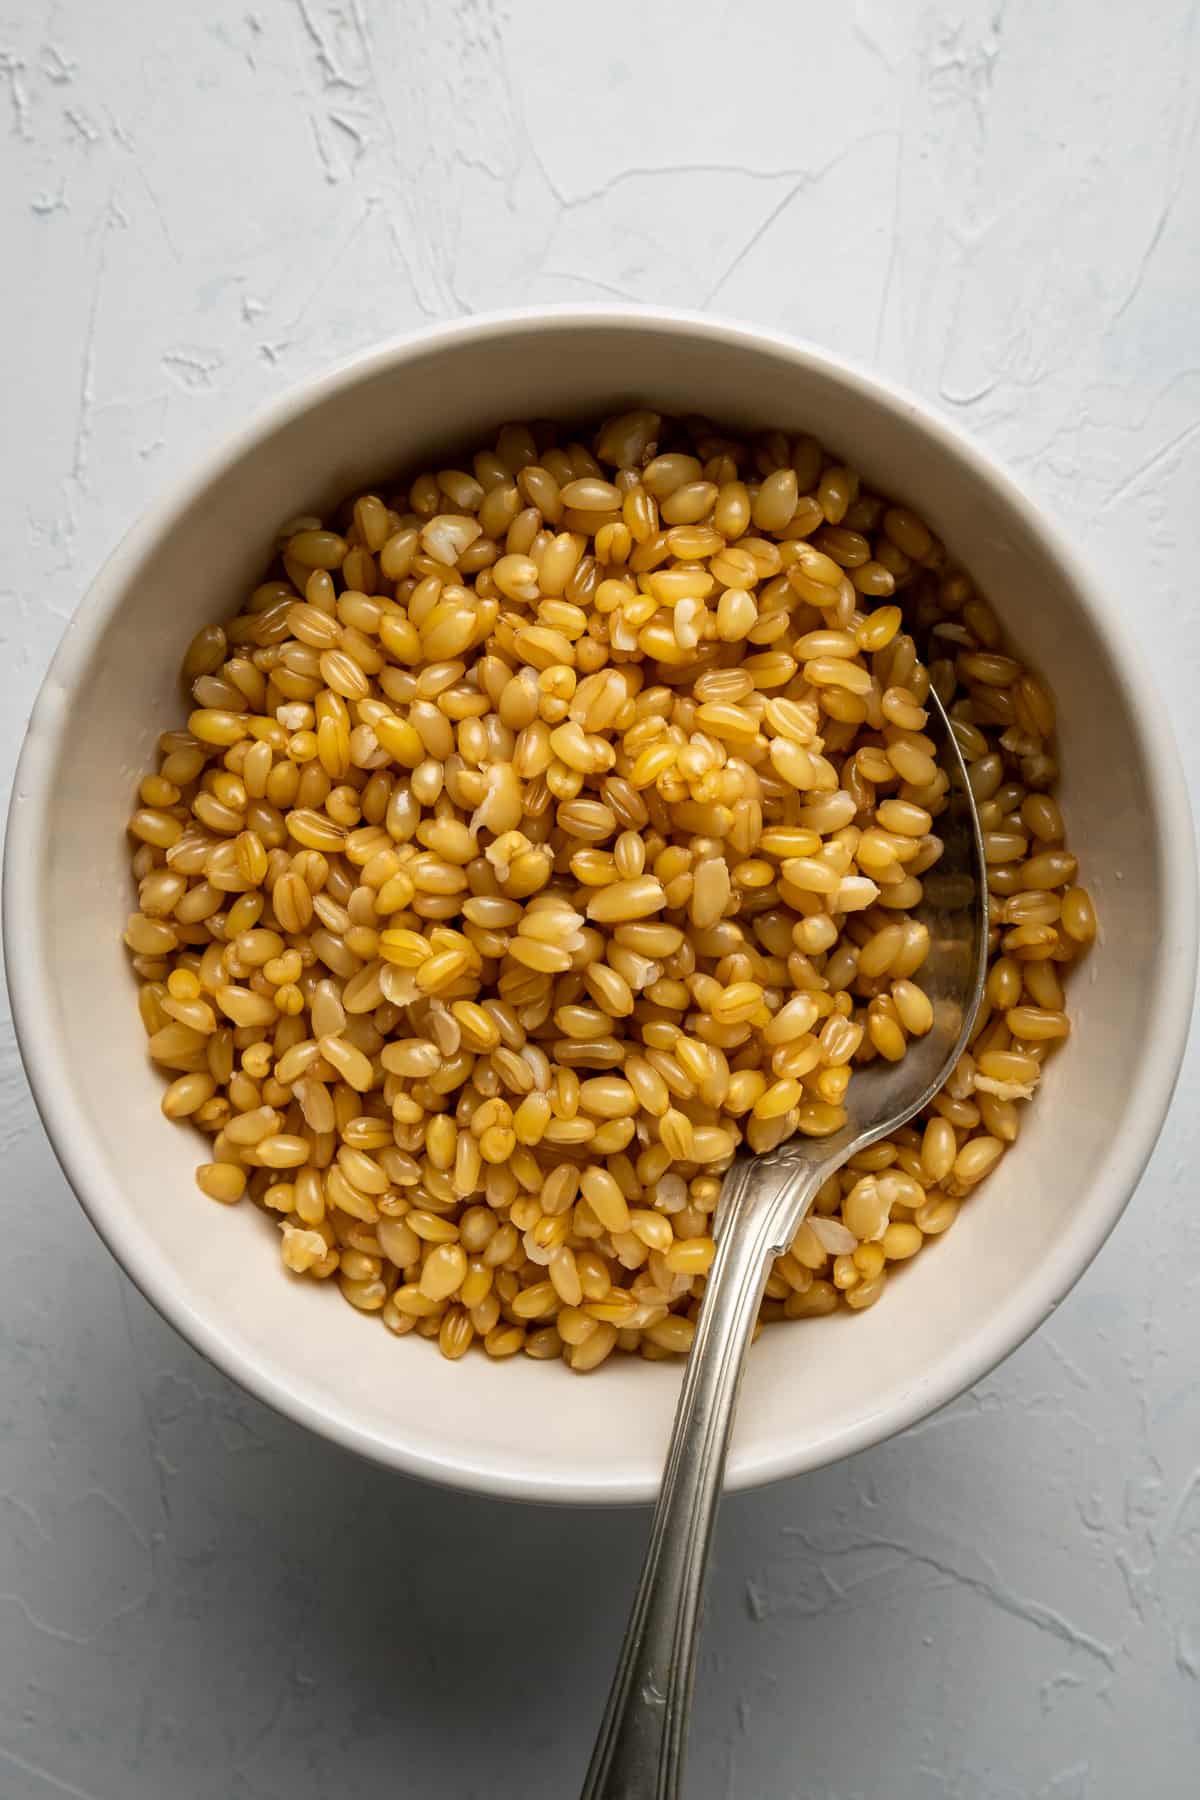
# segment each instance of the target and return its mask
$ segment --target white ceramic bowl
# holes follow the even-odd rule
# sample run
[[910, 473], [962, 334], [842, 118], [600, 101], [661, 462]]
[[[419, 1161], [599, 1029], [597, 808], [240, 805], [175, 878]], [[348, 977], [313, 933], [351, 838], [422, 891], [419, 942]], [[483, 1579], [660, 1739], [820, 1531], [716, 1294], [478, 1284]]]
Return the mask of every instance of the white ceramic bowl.
[[5, 867], [7, 965], [20, 1043], [41, 1116], [72, 1186], [115, 1257], [170, 1322], [230, 1376], [290, 1417], [403, 1472], [507, 1496], [566, 1502], [645, 1501], [655, 1490], [679, 1376], [678, 1365], [619, 1359], [586, 1381], [544, 1362], [444, 1361], [423, 1341], [398, 1341], [324, 1290], [283, 1278], [272, 1236], [254, 1208], [218, 1209], [192, 1183], [201, 1141], [162, 1119], [120, 934], [130, 895], [124, 823], [158, 731], [182, 716], [176, 676], [181, 651], [201, 623], [224, 615], [268, 559], [273, 531], [286, 518], [483, 436], [506, 418], [592, 415], [638, 401], [740, 424], [810, 430], [845, 453], [881, 491], [912, 503], [971, 569], [1025, 653], [1053, 684], [1060, 706], [1064, 810], [1101, 918], [1101, 940], [1070, 987], [1075, 1038], [1053, 1063], [1016, 1148], [945, 1240], [909, 1268], [876, 1310], [768, 1331], [750, 1357], [728, 1476], [733, 1487], [765, 1482], [858, 1451], [926, 1415], [984, 1374], [1047, 1316], [1087, 1266], [1127, 1202], [1161, 1127], [1186, 1039], [1196, 948], [1194, 858], [1188, 805], [1163, 707], [1113, 606], [1065, 543], [1002, 473], [912, 396], [814, 349], [695, 316], [638, 310], [575, 309], [482, 318], [382, 347], [294, 390], [225, 444], [131, 531], [98, 577], [69, 627], [37, 703], [16, 780]]

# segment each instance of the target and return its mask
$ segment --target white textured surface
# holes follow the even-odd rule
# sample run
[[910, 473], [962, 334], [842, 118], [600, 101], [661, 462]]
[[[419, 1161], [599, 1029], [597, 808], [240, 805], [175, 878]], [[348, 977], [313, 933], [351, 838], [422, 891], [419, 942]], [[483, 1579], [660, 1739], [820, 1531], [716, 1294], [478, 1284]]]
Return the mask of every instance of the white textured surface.
[[[602, 12], [526, 0], [343, 0], [127, 0], [0, 3], [3, 441], [0, 445], [0, 752], [7, 778], [39, 677], [90, 573], [143, 502], [258, 401], [335, 356], [410, 325], [494, 304], [617, 296], [709, 306], [807, 335], [903, 378], [971, 428], [1115, 571], [1177, 721], [1191, 716], [1200, 666], [1198, 598], [1200, 179], [1197, 8], [1182, 1], [986, 5], [611, 2]], [[5, 1241], [0, 1290], [0, 1796], [102, 1800], [323, 1800], [328, 1793], [561, 1800], [577, 1787], [640, 1550], [643, 1517], [521, 1511], [405, 1485], [320, 1444], [251, 1403], [184, 1348], [121, 1278], [77, 1211], [45, 1147], [7, 1032], [0, 1050]], [[1200, 1232], [1194, 1207], [1199, 1064], [1193, 1056], [1156, 1160], [1118, 1234], [1049, 1327], [971, 1395], [904, 1439], [819, 1476], [729, 1503], [720, 1528], [690, 1766], [696, 1800], [1106, 1800], [1191, 1796], [1200, 1746], [1200, 1406], [1195, 1377]]]

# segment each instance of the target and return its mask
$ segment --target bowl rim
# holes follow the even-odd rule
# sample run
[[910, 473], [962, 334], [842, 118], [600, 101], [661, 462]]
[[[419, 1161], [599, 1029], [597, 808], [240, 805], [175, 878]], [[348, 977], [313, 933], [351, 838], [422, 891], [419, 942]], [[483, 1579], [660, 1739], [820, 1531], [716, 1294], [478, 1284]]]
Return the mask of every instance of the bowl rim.
[[757, 325], [664, 306], [563, 305], [499, 310], [389, 338], [289, 386], [232, 432], [225, 433], [143, 511], [110, 552], [69, 622], [38, 692], [16, 768], [9, 810], [3, 872], [3, 945], [17, 1042], [39, 1115], [57, 1160], [84, 1211], [116, 1260], [162, 1317], [235, 1383], [296, 1422], [358, 1454], [412, 1477], [505, 1498], [571, 1504], [643, 1503], [654, 1498], [656, 1481], [618, 1475], [607, 1481], [481, 1465], [467, 1446], [453, 1456], [381, 1436], [292, 1389], [283, 1363], [248, 1351], [189, 1303], [166, 1259], [153, 1249], [123, 1205], [121, 1190], [90, 1159], [91, 1131], [70, 1081], [55, 1078], [70, 1066], [58, 1030], [37, 894], [38, 852], [49, 826], [49, 786], [76, 687], [140, 562], [229, 466], [259, 443], [338, 391], [415, 360], [494, 336], [519, 339], [553, 326], [637, 330], [761, 352], [834, 381], [913, 426], [967, 466], [1016, 513], [1040, 552], [1059, 570], [1090, 617], [1128, 709], [1151, 783], [1162, 883], [1164, 930], [1148, 1011], [1156, 1027], [1133, 1074], [1122, 1132], [1108, 1162], [1052, 1252], [966, 1344], [955, 1344], [896, 1401], [807, 1445], [776, 1444], [729, 1459], [728, 1489], [750, 1488], [822, 1466], [877, 1444], [940, 1408], [993, 1369], [1040, 1325], [1085, 1271], [1125, 1209], [1156, 1143], [1182, 1062], [1191, 1016], [1197, 952], [1197, 884], [1191, 808], [1177, 746], [1151, 675], [1116, 606], [1080, 553], [1002, 466], [916, 394], [848, 357]]

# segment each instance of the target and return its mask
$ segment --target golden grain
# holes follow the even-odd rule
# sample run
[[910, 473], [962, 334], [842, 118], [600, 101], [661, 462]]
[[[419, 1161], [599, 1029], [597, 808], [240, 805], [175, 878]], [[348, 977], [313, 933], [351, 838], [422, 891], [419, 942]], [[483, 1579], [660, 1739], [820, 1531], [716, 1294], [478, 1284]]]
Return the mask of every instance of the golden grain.
[[[245, 1194], [277, 1224], [284, 1268], [334, 1285], [357, 1311], [378, 1312], [393, 1335], [427, 1335], [454, 1361], [477, 1339], [488, 1356], [562, 1357], [580, 1373], [638, 1347], [649, 1358], [687, 1352], [699, 1287], [711, 1266], [718, 1177], [738, 1147], [839, 1130], [859, 1061], [900, 1057], [934, 1022], [920, 978], [930, 934], [910, 913], [942, 848], [936, 826], [948, 789], [925, 730], [930, 681], [948, 704], [982, 814], [996, 922], [985, 1015], [972, 1052], [918, 1125], [852, 1160], [770, 1277], [769, 1308], [789, 1319], [875, 1305], [893, 1266], [942, 1233], [1015, 1136], [1046, 1056], [1069, 1031], [1061, 974], [1098, 933], [1054, 797], [1053, 699], [1005, 646], [997, 618], [915, 513], [859, 491], [858, 476], [809, 438], [716, 439], [639, 409], [604, 422], [589, 445], [511, 424], [491, 449], [416, 478], [401, 495], [359, 494], [336, 520], [296, 519], [283, 534], [281, 564], [225, 626], [204, 627], [185, 650], [189, 728], [165, 733], [129, 824], [138, 907], [125, 921], [150, 1056], [167, 1072], [163, 1114], [195, 1124], [214, 1144], [197, 1185], [228, 1204]], [[939, 625], [928, 673], [905, 627]]]

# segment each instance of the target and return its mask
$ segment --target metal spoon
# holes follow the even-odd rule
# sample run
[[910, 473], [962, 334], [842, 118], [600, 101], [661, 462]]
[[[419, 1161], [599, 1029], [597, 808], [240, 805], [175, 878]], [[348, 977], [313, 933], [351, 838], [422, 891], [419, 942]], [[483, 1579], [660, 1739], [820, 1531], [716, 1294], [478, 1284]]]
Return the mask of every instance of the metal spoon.
[[938, 819], [944, 854], [924, 878], [923, 903], [914, 911], [930, 930], [930, 950], [919, 980], [933, 1003], [934, 1023], [926, 1036], [912, 1039], [901, 1062], [874, 1061], [854, 1074], [846, 1096], [847, 1124], [826, 1139], [796, 1138], [765, 1153], [739, 1152], [725, 1178], [716, 1213], [717, 1247], [683, 1380], [664, 1475], [634, 1605], [581, 1800], [672, 1800], [679, 1794], [694, 1674], [700, 1603], [741, 1374], [772, 1260], [787, 1250], [823, 1182], [855, 1154], [905, 1123], [932, 1099], [946, 1080], [968, 1041], [983, 991], [987, 948], [987, 885], [979, 822], [962, 759], [944, 710], [931, 692], [926, 730], [937, 744], [939, 763], [951, 775], [951, 803]]

